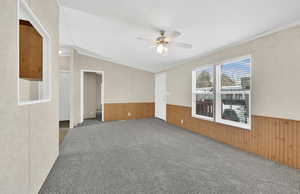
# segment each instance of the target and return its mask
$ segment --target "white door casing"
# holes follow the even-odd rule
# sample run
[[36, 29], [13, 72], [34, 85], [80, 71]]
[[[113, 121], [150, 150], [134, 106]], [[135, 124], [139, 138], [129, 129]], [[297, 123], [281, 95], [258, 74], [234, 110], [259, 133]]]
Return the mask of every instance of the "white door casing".
[[101, 103], [102, 117], [102, 121], [105, 121], [105, 116], [104, 103], [105, 105], [104, 96], [104, 89], [105, 85], [104, 71], [99, 71], [86, 69], [82, 69], [80, 75], [80, 83], [81, 81], [80, 88], [80, 96], [81, 94], [80, 101], [80, 122], [81, 124], [84, 120], [84, 73], [87, 72], [91, 72], [99, 74], [103, 75], [101, 77], [102, 81], [101, 88]]
[[155, 117], [166, 121], [166, 114], [167, 96], [167, 74], [165, 73], [160, 73], [155, 75]]

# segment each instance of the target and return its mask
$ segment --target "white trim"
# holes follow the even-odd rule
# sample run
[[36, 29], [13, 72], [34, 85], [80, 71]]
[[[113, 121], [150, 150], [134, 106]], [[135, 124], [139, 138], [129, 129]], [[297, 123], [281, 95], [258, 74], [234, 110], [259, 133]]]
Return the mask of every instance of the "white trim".
[[71, 72], [70, 77], [71, 75], [70, 80], [71, 78], [70, 85], [70, 128], [74, 128], [74, 123], [75, 125], [78, 123], [75, 124], [74, 121], [75, 120], [74, 118], [74, 113], [75, 115], [74, 110], [74, 54], [73, 50], [72, 50], [70, 58], [70, 62], [71, 66], [70, 67], [70, 74]]
[[214, 66], [214, 64], [204, 64], [206, 65], [201, 65], [194, 68], [193, 67], [193, 71], [201, 71], [205, 69], [210, 68]]
[[192, 117], [199, 119], [211, 121], [212, 121], [216, 120], [212, 117], [210, 117], [194, 114], [196, 113], [192, 113]]
[[220, 94], [250, 94], [251, 93], [250, 90], [242, 90], [238, 91], [220, 91]]
[[44, 100], [36, 100], [24, 102], [19, 102], [18, 105], [21, 106], [30, 105], [34, 104], [38, 104], [42, 103], [51, 102], [51, 100], [50, 99], [46, 99]]
[[105, 105], [104, 98], [104, 71], [100, 71], [87, 69], [82, 69], [80, 72], [80, 122], [81, 124], [84, 120], [83, 113], [84, 115], [84, 74], [85, 72], [89, 72], [99, 74], [103, 75], [102, 76], [101, 92], [101, 96], [102, 114], [102, 121], [104, 121], [104, 103]]
[[250, 125], [251, 121], [251, 117], [249, 117], [249, 124], [239, 123], [241, 122], [236, 122], [228, 120], [221, 119], [216, 121], [218, 123], [224, 124], [227, 125], [236, 127], [249, 130], [251, 131], [251, 123]]
[[[216, 85], [216, 122], [224, 124], [249, 130], [251, 130], [252, 124], [252, 116], [251, 107], [252, 105], [251, 100], [252, 80], [252, 73], [253, 67], [252, 69], [253, 64], [252, 55], [245, 55], [245, 56], [233, 58], [228, 60], [224, 60], [223, 62], [216, 66], [216, 80], [217, 78]], [[242, 91], [221, 91], [221, 66], [225, 64], [233, 63], [248, 58], [250, 58], [250, 90]], [[249, 94], [249, 115], [248, 124], [226, 120], [222, 119], [221, 101], [222, 103], [221, 96], [223, 94], [241, 94], [244, 93]]]
[[23, 105], [21, 104], [20, 103], [20, 80], [19, 76], [20, 72], [19, 67], [20, 60], [19, 57], [20, 59], [19, 49], [20, 45], [19, 47], [19, 26], [20, 10], [20, 0], [17, 0], [17, 18], [16, 22], [18, 27], [17, 28], [17, 101], [18, 105]]
[[234, 57], [230, 59], [222, 60], [219, 64], [219, 65], [233, 63], [237, 61], [240, 61], [245, 59], [250, 58], [251, 63], [252, 61], [252, 56], [253, 55], [249, 54], [247, 55], [246, 55], [238, 57]]
[[[169, 94], [167, 86], [167, 73], [165, 72], [161, 72], [163, 73], [159, 73], [155, 74], [155, 100], [154, 98], [155, 104], [155, 118], [162, 119], [160, 120], [167, 121], [167, 98]], [[160, 76], [161, 76], [165, 78], [165, 80], [163, 80], [165, 85], [165, 90], [162, 95], [158, 90], [157, 85], [157, 80], [159, 77]], [[157, 107], [159, 103], [160, 102], [162, 101], [164, 103], [162, 107], [158, 107], [161, 108], [165, 109], [164, 110], [162, 114], [163, 115], [159, 115], [158, 113], [158, 109]]]
[[[192, 72], [192, 117], [200, 119], [212, 121], [223, 124], [241, 128], [249, 130], [251, 130], [252, 122], [252, 118], [251, 105], [252, 107], [251, 99], [252, 81], [253, 67], [252, 69], [253, 64], [253, 60], [252, 55], [245, 55], [245, 56], [233, 58], [228, 60], [224, 60], [220, 63], [217, 65], [205, 65], [198, 67], [194, 68]], [[221, 66], [225, 64], [231, 63], [242, 60], [249, 58], [250, 58], [250, 90], [242, 91], [221, 91]], [[195, 111], [196, 105], [196, 94], [198, 94], [202, 92], [200, 91], [195, 91], [196, 89], [196, 73], [205, 69], [209, 68], [213, 66], [214, 72], [213, 74], [214, 78], [214, 91], [212, 92], [203, 92], [206, 93], [210, 93], [214, 94], [214, 116], [210, 117], [199, 115], [196, 114], [196, 109]], [[223, 94], [248, 94], [249, 96], [249, 115], [248, 124], [226, 120], [222, 119], [221, 114], [222, 116], [221, 103], [222, 103], [221, 96]]]
[[[197, 89], [196, 86], [196, 75], [198, 71], [201, 71], [208, 68], [213, 68], [213, 85], [215, 85], [215, 68], [214, 66], [216, 65], [202, 65], [204, 66], [194, 68], [192, 72], [192, 117], [199, 119], [207, 120], [212, 121], [216, 120], [214, 114], [213, 117], [209, 117], [201, 115], [196, 114], [196, 94], [200, 94], [203, 92], [195, 91]], [[213, 91], [206, 91], [202, 93], [210, 93], [214, 95], [214, 99], [215, 97], [215, 92]], [[214, 104], [213, 107], [215, 113], [215, 103], [212, 104]], [[214, 88], [213, 86], [212, 88]]]
[[[20, 12], [23, 8], [28, 15], [27, 16], [31, 23], [35, 28], [43, 37], [43, 72], [44, 82], [48, 81], [48, 84], [43, 84], [48, 86], [46, 88], [44, 85], [43, 89], [48, 91], [46, 93], [44, 90], [43, 94], [48, 93], [48, 95], [46, 99], [28, 101], [24, 102], [21, 102], [20, 95], [20, 88], [19, 67], [19, 62], [20, 58], [19, 53], [19, 27], [17, 29], [17, 81], [18, 81], [17, 85], [18, 105], [27, 105], [48, 102], [52, 100], [52, 62], [51, 64], [52, 56], [52, 50], [51, 52], [52, 47], [51, 42], [52, 44], [52, 40], [50, 35], [41, 23], [37, 16], [34, 13], [30, 7], [26, 2], [25, 0], [18, 0], [17, 3], [17, 26], [19, 26], [19, 20], [20, 18], [21, 20], [21, 16]], [[39, 96], [42, 98], [40, 88], [39, 90]], [[45, 75], [45, 70], [48, 70], [47, 75]]]

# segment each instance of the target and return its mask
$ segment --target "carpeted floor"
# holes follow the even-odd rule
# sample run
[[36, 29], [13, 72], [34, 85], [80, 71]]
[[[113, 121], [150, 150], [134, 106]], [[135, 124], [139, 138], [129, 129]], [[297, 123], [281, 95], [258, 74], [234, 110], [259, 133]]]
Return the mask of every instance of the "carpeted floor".
[[54, 166], [40, 191], [41, 194], [51, 193], [56, 194], [72, 193], [76, 194], [113, 193], [166, 193], [170, 194], [177, 193], [259, 193], [300, 193], [300, 171], [286, 167], [262, 158], [214, 141], [200, 135], [189, 132], [175, 126], [170, 125], [162, 121], [153, 119], [143, 119], [139, 120], [122, 121], [102, 123], [98, 125], [90, 125], [71, 129], [63, 143], [61, 152]]
[[92, 125], [97, 125], [102, 123], [102, 121], [95, 119], [87, 119], [85, 120], [84, 121], [84, 122], [75, 127], [84, 127]]

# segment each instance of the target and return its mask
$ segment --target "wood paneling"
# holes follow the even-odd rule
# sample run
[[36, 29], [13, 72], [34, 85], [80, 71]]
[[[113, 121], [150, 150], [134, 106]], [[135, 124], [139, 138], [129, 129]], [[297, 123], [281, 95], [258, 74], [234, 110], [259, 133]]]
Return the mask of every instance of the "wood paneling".
[[[191, 131], [198, 133], [216, 140], [255, 154], [257, 154], [266, 158], [295, 168], [300, 169], [300, 121], [258, 116], [252, 116], [252, 129], [251, 131], [204, 120], [192, 118], [191, 113], [191, 108], [182, 106], [172, 105], [167, 105], [167, 120], [168, 122], [184, 128]], [[184, 120], [183, 124], [181, 124], [181, 120]]]
[[[111, 104], [105, 104], [104, 107], [104, 117], [105, 121], [122, 120], [137, 119], [154, 117], [154, 103], [113, 103]], [[129, 113], [131, 114], [129, 116], [128, 112]]]
[[19, 77], [24, 79], [35, 80], [41, 81], [43, 78], [43, 38], [38, 32], [32, 25], [30, 22], [24, 20], [20, 20], [19, 29], [19, 53], [20, 57], [19, 66]]

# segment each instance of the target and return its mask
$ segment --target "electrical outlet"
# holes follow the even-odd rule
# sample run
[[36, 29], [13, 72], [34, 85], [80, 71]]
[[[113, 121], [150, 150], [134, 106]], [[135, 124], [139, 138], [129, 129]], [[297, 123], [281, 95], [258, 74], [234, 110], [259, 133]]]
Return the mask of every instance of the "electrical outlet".
[[128, 116], [131, 116], [131, 114], [132, 113], [128, 112]]
[[184, 120], [181, 120], [181, 124], [185, 123], [184, 122]]

